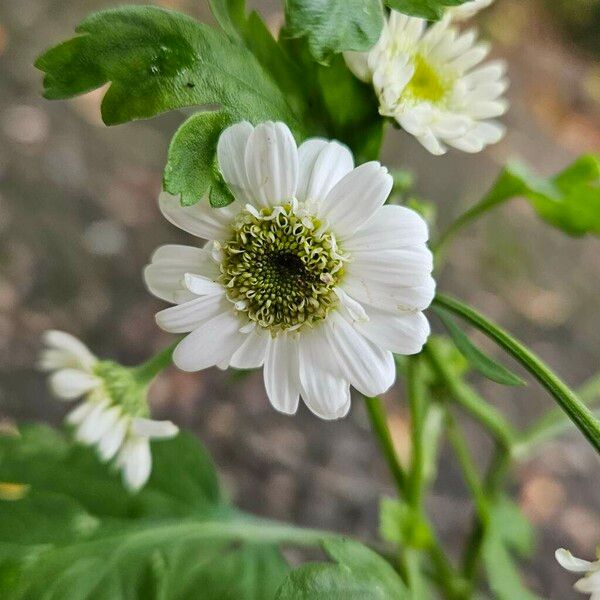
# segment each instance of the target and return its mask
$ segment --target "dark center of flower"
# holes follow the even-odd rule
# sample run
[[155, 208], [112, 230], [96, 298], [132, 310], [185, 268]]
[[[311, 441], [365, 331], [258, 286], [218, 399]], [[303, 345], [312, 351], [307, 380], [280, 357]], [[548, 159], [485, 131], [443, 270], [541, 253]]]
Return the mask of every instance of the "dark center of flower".
[[346, 259], [338, 247], [333, 233], [320, 229], [320, 223], [295, 204], [271, 209], [264, 209], [257, 215], [244, 210], [234, 225], [232, 238], [223, 245], [223, 259], [221, 263], [221, 281], [226, 288], [228, 297], [235, 305], [237, 310], [245, 313], [250, 320], [276, 333], [314, 324], [325, 318], [327, 314], [338, 302], [334, 289], [343, 274], [343, 265]]

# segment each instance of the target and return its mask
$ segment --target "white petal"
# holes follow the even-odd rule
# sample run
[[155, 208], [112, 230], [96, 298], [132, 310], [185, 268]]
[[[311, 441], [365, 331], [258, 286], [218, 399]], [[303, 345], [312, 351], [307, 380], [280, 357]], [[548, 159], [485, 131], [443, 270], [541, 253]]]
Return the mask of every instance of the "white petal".
[[114, 457], [121, 447], [129, 424], [129, 419], [122, 418], [115, 424], [113, 428], [104, 434], [98, 445], [98, 450], [101, 460], [106, 462]]
[[303, 202], [306, 200], [306, 194], [311, 178], [315, 163], [322, 149], [327, 146], [328, 141], [322, 138], [310, 138], [301, 144], [298, 149], [299, 172], [298, 179], [298, 185], [296, 195], [297, 199]]
[[223, 286], [212, 279], [201, 275], [197, 275], [190, 273], [185, 273], [184, 280], [185, 286], [189, 291], [198, 296], [209, 296], [223, 293]]
[[93, 407], [83, 420], [77, 429], [76, 438], [82, 443], [90, 445], [94, 443], [100, 438], [97, 434], [104, 422], [104, 413], [109, 405], [108, 401], [103, 401], [101, 402], [94, 402]]
[[275, 409], [286, 414], [295, 414], [298, 408], [300, 391], [298, 341], [295, 337], [284, 334], [268, 341], [263, 373], [266, 391], [269, 399]]
[[74, 426], [76, 426], [83, 422], [83, 421], [95, 406], [95, 402], [84, 401], [66, 415], [65, 420], [66, 422]]
[[252, 202], [252, 198], [249, 192], [249, 186], [245, 163], [245, 156], [248, 140], [254, 129], [252, 125], [248, 122], [244, 121], [236, 124], [226, 129], [220, 136], [217, 147], [217, 153], [220, 170], [224, 178], [235, 197], [244, 204]]
[[324, 328], [331, 347], [343, 372], [357, 390], [367, 396], [375, 396], [385, 392], [394, 384], [396, 373], [395, 364], [391, 352], [380, 348], [363, 337], [355, 327], [337, 312], [333, 312], [327, 319]]
[[120, 454], [119, 462], [122, 466], [124, 485], [131, 491], [137, 491], [142, 488], [149, 478], [151, 470], [152, 462], [149, 441], [145, 438], [135, 438], [125, 443]]
[[245, 336], [239, 332], [241, 323], [238, 317], [231, 311], [227, 311], [216, 316], [204, 323], [183, 339], [176, 348], [173, 354], [173, 363], [182, 370], [190, 372], [197, 371], [216, 365], [225, 359], [229, 360], [233, 354], [242, 344], [245, 340]]
[[166, 245], [159, 248], [152, 257], [151, 262], [144, 270], [144, 277], [147, 288], [152, 294], [165, 301], [175, 303], [180, 297], [183, 287], [185, 273], [192, 273], [209, 277], [218, 277], [219, 272], [217, 265], [206, 248], [197, 248], [180, 245]]
[[228, 308], [228, 303], [225, 298], [223, 292], [211, 295], [199, 297], [184, 303], [163, 310], [156, 314], [155, 318], [158, 325], [161, 329], [173, 333], [185, 333], [190, 332], [199, 327], [208, 320], [221, 313]]
[[422, 349], [430, 334], [430, 325], [424, 314], [418, 311], [402, 313], [385, 311], [368, 306], [367, 311], [369, 318], [367, 322], [357, 323], [356, 327], [364, 336], [380, 347], [397, 354], [405, 355], [418, 354]]
[[[65, 332], [54, 330], [50, 330], [44, 333], [43, 339], [44, 343], [53, 350], [63, 352], [63, 364], [56, 365], [62, 367], [78, 367], [84, 370], [91, 370], [94, 365], [98, 360], [85, 345], [77, 338]], [[54, 357], [59, 357], [55, 353]]]
[[377, 251], [387, 249], [395, 249], [407, 246], [423, 244], [428, 240], [428, 226], [424, 219], [415, 211], [402, 206], [386, 205], [377, 210], [373, 216], [348, 239], [344, 243], [344, 250], [349, 252], [364, 251]]
[[233, 355], [230, 362], [230, 366], [239, 369], [252, 369], [261, 367], [264, 363], [266, 350], [269, 337], [267, 334], [261, 334], [254, 330], [247, 335], [245, 341]]
[[346, 64], [352, 73], [363, 82], [368, 83], [371, 79], [371, 72], [369, 68], [369, 62], [368, 60], [369, 52], [356, 52], [350, 51], [348, 52], [344, 52], [343, 55]]
[[390, 193], [393, 185], [393, 179], [379, 162], [373, 161], [360, 166], [349, 173], [338, 182], [321, 205], [320, 216], [328, 220], [333, 230], [338, 236], [347, 237], [351, 235], [362, 225], [384, 204]]
[[[354, 161], [352, 153], [345, 145], [333, 141], [320, 145], [318, 154], [314, 157], [314, 161], [310, 168], [302, 172], [298, 190], [297, 196], [299, 200], [318, 203], [324, 200], [332, 189], [342, 178], [354, 169]], [[299, 154], [305, 144], [310, 144], [306, 153], [312, 153], [316, 144], [311, 144], [312, 140], [308, 140], [300, 147]]]
[[251, 203], [258, 207], [268, 207], [281, 204], [291, 200], [295, 195], [298, 183], [298, 152], [296, 143], [287, 125], [280, 123], [266, 122], [256, 127], [250, 136], [246, 148], [245, 163], [249, 184], [249, 189], [253, 199]]
[[113, 429], [116, 424], [122, 417], [122, 413], [121, 409], [115, 406], [116, 407], [106, 408], [99, 413], [93, 424], [88, 431], [81, 432], [81, 440], [88, 444], [95, 444], [101, 440], [107, 433]]
[[331, 368], [331, 351], [322, 328], [303, 335], [299, 342], [299, 354], [301, 393], [305, 403], [312, 412], [319, 417], [326, 420], [339, 419], [346, 415], [350, 407], [350, 396], [349, 383], [338, 371]]
[[49, 379], [49, 385], [52, 392], [59, 398], [67, 400], [73, 400], [98, 386], [100, 382], [98, 378], [87, 372], [71, 368], [66, 368], [58, 371], [51, 375]]
[[164, 192], [159, 196], [159, 206], [166, 219], [179, 228], [195, 236], [209, 240], [217, 240], [225, 238], [230, 235], [229, 225], [241, 207], [240, 202], [235, 202], [223, 208], [213, 208], [205, 198], [190, 206], [181, 206], [179, 198]]
[[404, 312], [414, 310], [424, 310], [430, 305], [435, 294], [435, 281], [431, 276], [427, 276], [417, 284], [411, 285], [400, 285], [396, 282], [370, 278], [366, 272], [362, 272], [360, 277], [347, 276], [343, 283], [343, 289], [351, 296], [363, 304], [369, 305], [394, 312]]
[[171, 438], [177, 435], [180, 429], [175, 424], [170, 421], [160, 421], [144, 418], [136, 417], [132, 420], [131, 427], [131, 431], [135, 436], [144, 437], [152, 439], [166, 439]]
[[575, 557], [571, 552], [563, 548], [561, 548], [556, 550], [555, 557], [559, 564], [568, 571], [575, 572], [586, 572], [591, 570], [593, 565], [592, 562]]
[[580, 579], [575, 583], [574, 588], [578, 591], [584, 593], [600, 593], [600, 570], [589, 573], [586, 577]]

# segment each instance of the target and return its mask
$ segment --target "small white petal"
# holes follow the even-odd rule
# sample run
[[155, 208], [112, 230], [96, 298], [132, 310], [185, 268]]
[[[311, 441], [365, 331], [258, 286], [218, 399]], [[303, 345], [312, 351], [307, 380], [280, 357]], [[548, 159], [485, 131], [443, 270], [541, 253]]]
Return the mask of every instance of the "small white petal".
[[192, 206], [181, 206], [179, 198], [164, 192], [159, 197], [160, 209], [166, 219], [179, 228], [195, 236], [209, 240], [217, 240], [225, 238], [230, 234], [229, 225], [237, 212], [241, 209], [241, 203], [235, 202], [223, 208], [213, 208], [206, 199], [202, 199]]
[[98, 450], [101, 460], [106, 462], [114, 457], [120, 449], [128, 429], [129, 423], [129, 418], [122, 418], [115, 424], [113, 428], [104, 434], [98, 445]]
[[350, 317], [354, 322], [364, 321], [368, 321], [369, 318], [363, 306], [349, 295], [341, 288], [338, 287], [333, 289], [337, 296]]
[[574, 588], [578, 591], [584, 593], [600, 593], [600, 570], [589, 573], [586, 577], [580, 579], [575, 583]]
[[240, 320], [232, 312], [228, 311], [217, 315], [204, 323], [187, 336], [177, 346], [173, 354], [173, 363], [182, 370], [190, 372], [197, 371], [216, 365], [226, 359], [229, 360], [233, 354], [242, 344], [245, 340], [245, 336], [239, 332]]
[[132, 435], [154, 439], [166, 439], [171, 438], [177, 435], [180, 429], [175, 424], [170, 421], [160, 421], [144, 418], [136, 417], [132, 419], [131, 428]]
[[73, 400], [97, 387], [100, 383], [99, 379], [87, 372], [76, 369], [66, 368], [53, 373], [49, 379], [49, 385], [52, 392], [59, 398], [66, 400]]
[[568, 571], [575, 572], [587, 572], [591, 570], [593, 566], [592, 562], [575, 557], [571, 552], [563, 548], [561, 548], [556, 550], [555, 557], [559, 564]]
[[252, 201], [252, 197], [249, 191], [249, 186], [245, 163], [245, 154], [248, 141], [254, 129], [252, 125], [248, 122], [244, 121], [236, 124], [226, 129], [220, 136], [217, 147], [217, 153], [219, 165], [222, 174], [225, 181], [236, 198], [245, 204]]
[[151, 471], [152, 461], [149, 442], [146, 438], [135, 438], [126, 442], [121, 450], [119, 458], [119, 462], [122, 466], [124, 485], [131, 491], [137, 491], [142, 488], [149, 478]]
[[206, 322], [227, 309], [228, 304], [222, 292], [208, 296], [203, 296], [175, 306], [165, 309], [156, 314], [155, 318], [158, 325], [161, 329], [173, 333], [185, 333], [190, 332], [196, 329]]
[[268, 334], [260, 333], [255, 329], [248, 333], [244, 342], [233, 355], [230, 362], [230, 366], [240, 369], [253, 369], [261, 367], [264, 363], [266, 350], [269, 338]]
[[186, 273], [184, 277], [184, 282], [187, 289], [194, 294], [200, 296], [208, 296], [223, 293], [223, 287], [215, 281], [201, 275], [197, 275], [190, 273]]
[[[44, 333], [43, 339], [44, 343], [51, 349], [63, 353], [62, 358], [62, 364], [59, 364], [60, 367], [72, 367], [90, 371], [98, 360], [85, 345], [75, 337], [65, 332], [54, 330], [50, 330]], [[54, 353], [53, 357], [58, 358], [58, 353]]]
[[269, 399], [275, 409], [286, 414], [295, 414], [299, 405], [300, 385], [298, 370], [299, 366], [298, 341], [294, 337], [284, 334], [268, 341], [263, 374], [266, 391]]
[[342, 53], [347, 66], [357, 78], [366, 83], [368, 83], [371, 79], [371, 72], [369, 68], [369, 53], [365, 52], [356, 52], [351, 51]]
[[350, 236], [374, 214], [386, 201], [393, 186], [393, 179], [379, 162], [373, 161], [362, 165], [350, 172], [336, 184], [322, 204], [320, 210], [320, 215], [329, 222], [334, 232], [342, 238]]
[[290, 200], [295, 196], [298, 184], [298, 152], [296, 143], [287, 125], [280, 123], [266, 122], [256, 127], [249, 137], [245, 154], [245, 165], [248, 178], [250, 194], [254, 205], [260, 207], [269, 207], [282, 204]]
[[103, 401], [101, 402], [95, 402], [93, 407], [83, 420], [77, 429], [76, 438], [82, 443], [90, 445], [94, 443], [100, 438], [97, 434], [104, 422], [103, 414], [109, 405], [108, 401]]
[[95, 406], [95, 402], [84, 401], [66, 415], [65, 420], [66, 422], [74, 426], [77, 426], [83, 422], [83, 421]]

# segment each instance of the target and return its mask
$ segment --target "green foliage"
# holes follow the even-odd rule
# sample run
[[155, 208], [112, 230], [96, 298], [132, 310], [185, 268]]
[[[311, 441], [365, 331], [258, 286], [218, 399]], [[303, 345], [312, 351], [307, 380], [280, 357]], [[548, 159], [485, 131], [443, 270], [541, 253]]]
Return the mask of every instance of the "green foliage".
[[277, 592], [276, 600], [321, 600], [325, 598], [332, 600], [401, 600], [409, 597], [406, 588], [393, 568], [380, 556], [358, 542], [345, 539], [326, 540], [322, 545], [327, 553], [337, 563], [314, 563], [305, 565], [292, 571], [286, 578]]
[[474, 345], [467, 336], [456, 324], [447, 311], [434, 306], [434, 310], [445, 326], [457, 348], [468, 361], [471, 366], [481, 374], [487, 378], [503, 385], [518, 386], [525, 385], [524, 381], [501, 364], [495, 361]]
[[515, 197], [524, 197], [533, 207], [541, 218], [553, 226], [572, 236], [581, 236], [587, 234], [600, 235], [600, 157], [592, 155], [584, 155], [556, 176], [549, 179], [541, 178], [533, 174], [521, 164], [512, 164], [505, 168], [491, 190], [479, 206], [486, 210]]
[[207, 194], [213, 207], [224, 206], [233, 201], [233, 197], [221, 177], [216, 158], [216, 150], [220, 133], [230, 124], [230, 117], [223, 111], [217, 112], [201, 112], [192, 116], [181, 126], [172, 139], [169, 148], [167, 164], [165, 168], [163, 182], [164, 189], [174, 195], [180, 196], [182, 205], [188, 206], [194, 204]]
[[382, 539], [402, 547], [406, 546], [414, 548], [425, 548], [431, 538], [430, 531], [427, 525], [423, 521], [420, 515], [415, 512], [407, 503], [388, 497], [383, 497], [380, 503], [380, 521], [379, 532]]
[[491, 508], [489, 516], [489, 523], [482, 546], [482, 558], [489, 580], [489, 584], [495, 598], [502, 600], [513, 600], [517, 598], [524, 600], [540, 600], [537, 596], [533, 594], [523, 585], [519, 571], [513, 560], [512, 553], [525, 557], [530, 555], [533, 549], [533, 531], [531, 526], [514, 503], [506, 497], [501, 497]]
[[241, 514], [226, 502], [220, 490], [212, 461], [192, 436], [185, 435], [153, 445], [154, 469], [148, 485], [136, 496], [123, 490], [117, 475], [98, 462], [91, 450], [66, 441], [64, 436], [44, 426], [24, 427], [20, 437], [0, 437], [0, 481], [26, 485], [22, 499], [0, 500], [0, 595], [12, 600], [44, 598], [50, 600], [186, 599], [200, 597], [208, 599], [255, 600], [272, 597], [288, 569], [275, 544], [284, 542], [316, 544], [322, 536]]
[[366, 51], [376, 43], [381, 32], [384, 17], [382, 6], [379, 0], [285, 0], [287, 31], [291, 37], [307, 37], [311, 54], [319, 62], [327, 63], [332, 55], [346, 51]]
[[445, 9], [450, 6], [457, 6], [462, 4], [468, 0], [385, 0], [386, 4], [393, 9], [406, 14], [430, 20], [437, 20], [442, 17]]

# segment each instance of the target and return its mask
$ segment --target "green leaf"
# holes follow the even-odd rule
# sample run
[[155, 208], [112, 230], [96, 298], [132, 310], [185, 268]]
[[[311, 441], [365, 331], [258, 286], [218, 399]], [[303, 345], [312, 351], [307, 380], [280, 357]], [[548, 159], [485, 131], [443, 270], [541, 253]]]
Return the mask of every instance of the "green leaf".
[[223, 111], [217, 112], [201, 112], [192, 116], [181, 126], [172, 139], [169, 147], [167, 164], [164, 171], [163, 186], [169, 193], [180, 196], [182, 205], [187, 206], [192, 205], [208, 194], [212, 205], [223, 206], [233, 201], [233, 197], [224, 183], [220, 174], [216, 158], [216, 148], [221, 133], [231, 122], [230, 117]]
[[572, 236], [582, 236], [586, 234], [600, 235], [600, 160], [598, 156], [584, 155], [556, 176], [549, 179], [541, 178], [533, 174], [524, 166], [518, 163], [514, 163], [505, 168], [488, 194], [481, 204], [486, 209], [516, 197], [524, 197], [533, 207], [541, 218], [553, 226]]
[[505, 367], [491, 358], [472, 343], [467, 336], [456, 324], [447, 311], [434, 306], [434, 310], [448, 331], [454, 343], [463, 356], [468, 360], [471, 366], [484, 376], [489, 379], [503, 385], [518, 386], [526, 385], [524, 381]]
[[290, 573], [283, 582], [276, 595], [276, 600], [321, 600], [325, 598], [329, 600], [401, 600], [409, 597], [406, 588], [390, 564], [377, 554], [358, 542], [342, 539], [332, 539], [324, 542], [323, 546], [327, 554], [337, 563], [313, 563], [302, 566]]
[[437, 20], [442, 17], [446, 8], [450, 6], [458, 6], [469, 0], [385, 0], [385, 2], [390, 8], [409, 15], [419, 17], [430, 20]]
[[506, 497], [502, 497], [491, 507], [488, 531], [484, 539], [482, 547], [482, 557], [489, 580], [489, 584], [494, 596], [500, 600], [513, 600], [517, 598], [525, 600], [541, 600], [533, 594], [523, 585], [520, 574], [511, 554], [511, 550], [522, 556], [526, 556], [530, 554], [533, 548], [533, 531], [531, 526], [514, 503]]
[[220, 33], [182, 14], [155, 7], [130, 6], [98, 12], [89, 16], [75, 29], [80, 35], [49, 50], [37, 60], [36, 67], [45, 72], [44, 94], [49, 99], [69, 98], [111, 82], [102, 102], [102, 115], [106, 124], [115, 124], [141, 118], [147, 118], [172, 109], [209, 104], [221, 104], [235, 120], [247, 119], [256, 122], [272, 119], [287, 121], [291, 128], [302, 128], [281, 91], [249, 51]]
[[148, 484], [139, 494], [131, 495], [123, 487], [117, 474], [99, 462], [91, 450], [67, 441], [62, 435], [40, 426], [25, 427], [19, 437], [0, 437], [0, 482], [27, 485], [27, 493], [19, 500], [0, 500], [0, 590], [13, 600], [133, 600], [139, 598], [169, 600], [201, 597], [210, 600], [254, 600], [273, 597], [289, 569], [276, 547], [280, 543], [316, 545], [326, 534], [302, 530], [241, 514], [223, 499], [212, 462], [205, 451], [192, 436], [181, 434], [175, 439], [153, 444], [153, 472]]
[[311, 54], [318, 62], [327, 63], [332, 55], [346, 51], [365, 51], [371, 48], [379, 38], [383, 23], [383, 10], [379, 0], [286, 0], [285, 6], [287, 29], [287, 33], [293, 37], [307, 37]]
[[380, 502], [380, 523], [379, 530], [381, 538], [386, 541], [402, 546], [409, 546], [415, 548], [424, 548], [431, 539], [429, 528], [420, 515], [406, 503], [396, 499], [384, 497]]

